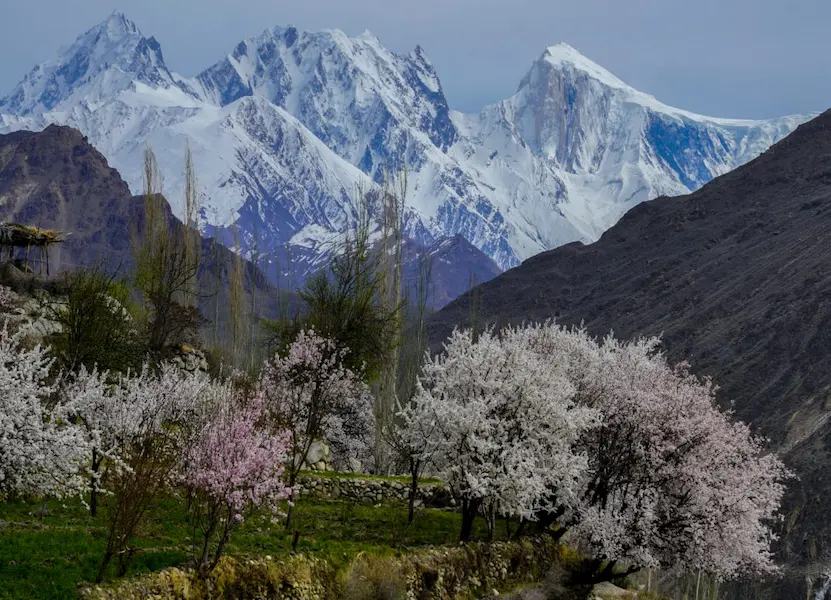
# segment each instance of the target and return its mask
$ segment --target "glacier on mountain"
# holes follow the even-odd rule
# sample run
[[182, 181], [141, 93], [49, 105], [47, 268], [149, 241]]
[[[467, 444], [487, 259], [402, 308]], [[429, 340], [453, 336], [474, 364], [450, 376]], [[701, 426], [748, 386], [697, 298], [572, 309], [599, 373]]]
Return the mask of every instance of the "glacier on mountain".
[[200, 182], [203, 228], [228, 243], [236, 226], [244, 252], [278, 253], [288, 245], [311, 262], [355, 218], [358, 192], [380, 187], [387, 173], [407, 169], [406, 234], [424, 247], [458, 233], [505, 269], [537, 253], [575, 240], [594, 241], [634, 204], [660, 196], [684, 194], [757, 156], [809, 117], [794, 116], [762, 121], [709, 118], [670, 107], [631, 87], [565, 44], [550, 47], [536, 60], [513, 96], [472, 115], [450, 110], [435, 70], [421, 47], [405, 55], [391, 53], [369, 32], [353, 38], [340, 31], [303, 32], [291, 27], [276, 27], [239, 43], [230, 54], [190, 80], [167, 69], [157, 40], [146, 37], [122, 14], [116, 13], [81, 36], [60, 56], [34, 68], [0, 104], [0, 131], [41, 128], [52, 122], [78, 127], [123, 175], [135, 193], [142, 191], [142, 153], [149, 144], [156, 151], [164, 178], [164, 191], [177, 214], [183, 214], [183, 163], [186, 144], [190, 144]]

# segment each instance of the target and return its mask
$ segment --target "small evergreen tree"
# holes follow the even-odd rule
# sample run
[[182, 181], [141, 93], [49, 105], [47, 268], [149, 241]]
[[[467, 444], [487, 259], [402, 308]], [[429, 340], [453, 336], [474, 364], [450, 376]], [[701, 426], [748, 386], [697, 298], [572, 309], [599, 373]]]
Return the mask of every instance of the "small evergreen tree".
[[317, 273], [307, 280], [299, 295], [304, 305], [302, 314], [268, 322], [267, 326], [273, 333], [275, 344], [279, 349], [285, 349], [302, 329], [311, 329], [334, 342], [339, 349], [350, 349], [345, 359], [345, 367], [357, 372], [362, 372], [368, 381], [377, 381], [390, 360], [398, 339], [400, 300], [385, 302], [385, 294], [388, 284], [383, 253], [373, 246], [371, 239], [373, 229], [372, 204], [374, 197], [370, 194], [360, 194], [361, 198], [354, 227], [346, 235], [344, 241], [333, 249], [333, 256], [329, 269]]

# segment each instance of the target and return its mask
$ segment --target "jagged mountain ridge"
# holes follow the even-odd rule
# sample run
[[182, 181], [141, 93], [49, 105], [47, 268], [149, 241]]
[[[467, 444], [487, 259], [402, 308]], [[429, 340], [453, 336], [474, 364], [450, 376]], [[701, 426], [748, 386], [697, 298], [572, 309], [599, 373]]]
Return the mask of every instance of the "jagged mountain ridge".
[[0, 130], [37, 129], [54, 122], [79, 127], [124, 175], [134, 192], [140, 192], [140, 154], [147, 143], [158, 149], [173, 210], [181, 215], [182, 163], [186, 138], [191, 143], [204, 194], [204, 228], [228, 241], [232, 223], [238, 224], [244, 251], [276, 252], [287, 244], [297, 245], [313, 264], [316, 251], [355, 217], [355, 188], [375, 189], [386, 171], [408, 167], [407, 235], [426, 246], [458, 233], [506, 269], [541, 251], [575, 240], [593, 241], [631, 206], [661, 194], [684, 194], [753, 157], [805, 119], [799, 116], [761, 122], [711, 119], [667, 107], [628, 86], [566, 45], [551, 46], [534, 64], [514, 96], [473, 116], [450, 111], [438, 75], [421, 47], [404, 56], [387, 51], [369, 32], [353, 39], [338, 30], [312, 33], [279, 26], [239, 43], [229, 55], [190, 80], [175, 74], [165, 65], [160, 46], [121, 14], [115, 13], [54, 60], [35, 68], [0, 104]]
[[[231, 225], [237, 223], [243, 249], [253, 249], [259, 236], [261, 254], [277, 250], [306, 227], [340, 232], [354, 215], [353, 199], [356, 187], [371, 188], [372, 182], [357, 169], [339, 158], [288, 113], [260, 97], [247, 97], [223, 108], [202, 101], [185, 80], [167, 69], [156, 41], [144, 38], [132, 22], [116, 12], [106, 21], [83, 35], [57, 60], [35, 68], [11, 95], [0, 101], [0, 130], [39, 129], [52, 122], [80, 129], [123, 175], [134, 193], [141, 193], [141, 155], [147, 145], [155, 148], [164, 178], [164, 191], [177, 215], [182, 216], [184, 145], [190, 143], [199, 175], [204, 229], [232, 246]], [[54, 90], [63, 90], [62, 98], [56, 101]]]
[[[0, 136], [0, 221], [12, 221], [68, 232], [67, 241], [50, 249], [52, 275], [62, 270], [98, 267], [127, 276], [134, 268], [132, 243], [135, 232], [141, 230], [144, 217], [144, 198], [132, 196], [129, 188], [120, 175], [79, 131], [63, 126], [51, 125], [41, 132], [18, 131]], [[406, 239], [403, 255], [402, 276], [404, 292], [414, 299], [423, 261], [429, 260], [432, 272], [428, 287], [428, 304], [431, 309], [439, 308], [468, 289], [471, 281], [487, 281], [502, 272], [496, 264], [459, 235], [445, 238], [427, 247]], [[264, 257], [258, 256], [245, 262], [245, 284], [248, 291], [256, 286], [262, 316], [275, 317], [280, 307], [279, 295], [286, 292], [293, 293], [301, 278], [276, 277]], [[219, 276], [220, 305], [226, 305], [234, 253], [210, 238], [205, 238], [202, 243], [203, 283], [205, 296], [202, 308], [206, 316], [215, 313], [214, 276]], [[181, 226], [173, 215], [169, 214], [171, 222]], [[282, 292], [269, 282], [277, 280]]]
[[831, 561], [831, 520], [827, 500], [831, 493], [828, 471], [831, 460], [831, 306], [831, 114], [831, 110], [807, 123], [749, 163], [714, 180], [691, 195], [646, 202], [634, 208], [592, 245], [576, 242], [536, 256], [455, 300], [435, 315], [430, 325], [430, 343], [436, 351], [453, 327], [468, 324], [473, 302], [480, 323], [505, 324], [554, 318], [566, 325], [584, 324], [594, 336], [610, 332], [623, 339], [641, 335], [662, 335], [664, 348], [673, 361], [689, 360], [697, 373], [711, 375], [719, 386], [719, 399], [771, 440], [800, 478], [790, 482], [783, 522], [777, 524], [779, 558], [806, 569], [789, 581], [739, 598], [794, 598], [807, 595], [787, 585], [804, 583], [806, 574], [826, 571]]

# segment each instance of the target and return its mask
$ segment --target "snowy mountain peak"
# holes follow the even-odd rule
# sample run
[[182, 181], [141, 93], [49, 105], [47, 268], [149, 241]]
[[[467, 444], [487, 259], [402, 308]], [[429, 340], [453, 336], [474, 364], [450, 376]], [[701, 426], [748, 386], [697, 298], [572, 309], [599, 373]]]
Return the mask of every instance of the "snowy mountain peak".
[[92, 30], [106, 31], [108, 38], [113, 40], [131, 36], [141, 37], [141, 33], [135, 23], [127, 18], [125, 14], [115, 9], [108, 18]]
[[589, 59], [567, 43], [561, 42], [546, 49], [541, 58], [547, 63], [555, 67], [569, 67], [582, 72], [606, 85], [611, 87], [633, 89], [625, 83], [603, 67]]
[[109, 17], [77, 38], [71, 46], [55, 58], [36, 66], [7, 97], [0, 99], [0, 111], [24, 115], [40, 114], [80, 102], [98, 102], [116, 92], [131, 87], [136, 81], [153, 87], [168, 87], [176, 83], [165, 65], [160, 45], [153, 37], [144, 38], [136, 25], [121, 12], [113, 12]]
[[[761, 121], [712, 117], [677, 108], [663, 103], [654, 97], [633, 87], [568, 44], [561, 42], [547, 48], [530, 69], [518, 87], [517, 94], [526, 93], [526, 88], [543, 88], [530, 91], [535, 94], [544, 93], [543, 90], [559, 90], [565, 94], [566, 103], [570, 105], [576, 97], [573, 89], [579, 87], [588, 87], [614, 97], [619, 101], [642, 106], [646, 110], [680, 120], [714, 123], [725, 126], [744, 127], [758, 125]], [[796, 116], [791, 116], [786, 119], [803, 118]]]
[[291, 113], [338, 155], [379, 181], [387, 170], [396, 171], [406, 165], [419, 165], [424, 162], [423, 149], [431, 145], [445, 151], [457, 138], [438, 77], [422, 50], [402, 56], [388, 50], [368, 31], [354, 38], [337, 29], [312, 32], [276, 27], [238, 44], [233, 53], [197, 76], [199, 93], [210, 102], [226, 106], [245, 96], [259, 95]]
[[380, 41], [369, 29], [365, 29], [358, 37], [360, 40], [372, 43], [376, 43], [380, 45]]

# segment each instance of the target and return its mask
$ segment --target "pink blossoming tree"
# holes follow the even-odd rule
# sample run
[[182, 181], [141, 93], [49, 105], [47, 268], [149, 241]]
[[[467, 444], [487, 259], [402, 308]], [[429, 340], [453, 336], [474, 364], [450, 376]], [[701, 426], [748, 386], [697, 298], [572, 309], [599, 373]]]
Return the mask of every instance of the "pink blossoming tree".
[[275, 432], [266, 426], [263, 405], [259, 400], [246, 400], [229, 382], [213, 384], [209, 394], [201, 401], [202, 409], [197, 421], [201, 423], [195, 430], [183, 454], [180, 479], [190, 495], [190, 511], [196, 527], [202, 532], [203, 542], [197, 561], [201, 569], [208, 572], [215, 567], [233, 531], [243, 521], [247, 509], [265, 507], [276, 518], [280, 514], [279, 501], [288, 497], [288, 489], [281, 478], [289, 457], [290, 435], [287, 431]]
[[292, 493], [299, 473], [308, 455], [312, 443], [322, 439], [329, 443], [337, 460], [343, 465], [350, 457], [367, 460], [371, 457], [374, 422], [371, 396], [367, 387], [356, 373], [344, 366], [345, 350], [338, 349], [333, 341], [321, 337], [312, 330], [300, 332], [284, 356], [277, 355], [267, 362], [260, 378], [255, 395], [255, 402], [262, 405], [274, 430], [279, 432], [288, 431], [291, 460], [287, 461], [287, 476], [290, 495], [289, 510], [286, 526], [290, 526], [294, 498]]

